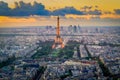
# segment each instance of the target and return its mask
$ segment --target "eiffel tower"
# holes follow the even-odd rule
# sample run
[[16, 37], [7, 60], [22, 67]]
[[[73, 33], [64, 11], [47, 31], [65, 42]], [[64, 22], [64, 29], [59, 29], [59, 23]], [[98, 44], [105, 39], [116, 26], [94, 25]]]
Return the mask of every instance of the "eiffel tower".
[[60, 48], [64, 48], [63, 40], [60, 35], [60, 30], [59, 19], [59, 15], [57, 18], [57, 22], [56, 35], [55, 41], [52, 47], [54, 49]]

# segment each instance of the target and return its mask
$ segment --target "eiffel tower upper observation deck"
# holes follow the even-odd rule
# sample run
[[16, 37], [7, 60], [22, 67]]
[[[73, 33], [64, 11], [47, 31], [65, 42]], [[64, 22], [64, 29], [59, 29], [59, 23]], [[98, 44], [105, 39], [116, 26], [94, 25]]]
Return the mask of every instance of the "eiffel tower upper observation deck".
[[55, 41], [52, 47], [54, 49], [60, 48], [64, 48], [63, 40], [60, 35], [60, 30], [59, 19], [59, 15], [57, 18], [57, 22], [56, 35]]

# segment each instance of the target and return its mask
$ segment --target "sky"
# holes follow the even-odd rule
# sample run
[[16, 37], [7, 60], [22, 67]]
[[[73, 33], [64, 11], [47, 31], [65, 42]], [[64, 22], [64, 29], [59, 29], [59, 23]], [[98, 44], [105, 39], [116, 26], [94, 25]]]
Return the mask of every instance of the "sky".
[[15, 27], [34, 26], [45, 26], [50, 25], [55, 26], [56, 24], [56, 16], [60, 16], [60, 21], [61, 26], [78, 25], [83, 26], [120, 26], [120, 0], [0, 0], [0, 27]]

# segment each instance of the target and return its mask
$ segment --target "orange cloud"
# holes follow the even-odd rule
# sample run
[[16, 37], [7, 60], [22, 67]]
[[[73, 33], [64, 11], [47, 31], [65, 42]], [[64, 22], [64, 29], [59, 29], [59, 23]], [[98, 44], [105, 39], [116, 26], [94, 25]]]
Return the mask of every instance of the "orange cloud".
[[103, 14], [105, 15], [101, 15], [100, 18], [107, 18], [116, 19], [120, 19], [120, 15], [110, 14]]
[[[64, 16], [60, 16], [60, 20], [61, 26], [77, 25], [80, 24], [78, 25], [85, 26], [105, 26], [103, 25], [109, 26], [107, 25], [112, 26], [110, 25], [114, 26], [118, 26], [120, 25], [119, 21], [120, 19], [120, 15], [111, 14], [97, 15], [78, 15], [68, 14], [67, 16], [66, 14], [64, 18]], [[0, 27], [17, 27], [32, 26], [48, 26], [46, 25], [56, 26], [56, 16], [41, 16], [33, 15], [35, 16], [21, 17], [12, 17], [0, 16]], [[108, 18], [107, 19], [107, 20], [104, 19]]]
[[94, 17], [97, 17], [99, 15], [79, 15], [69, 14], [64, 16], [67, 18], [71, 18], [78, 19], [87, 19], [88, 20]]
[[20, 17], [12, 17], [0, 16], [0, 27], [3, 26], [11, 27], [12, 26], [19, 26], [21, 23], [21, 25], [28, 24], [28, 25], [32, 23], [36, 22], [36, 19], [32, 18], [28, 18]]
[[37, 21], [33, 18], [22, 18], [24, 17], [18, 18], [10, 17], [4, 16], [0, 16], [0, 22], [15, 22], [13, 23], [21, 22], [34, 22]]
[[94, 18], [98, 18], [102, 19], [106, 18], [115, 19], [120, 19], [120, 15], [113, 14], [109, 14], [97, 15], [76, 15], [72, 14], [68, 14], [64, 16], [67, 18], [71, 18], [78, 19], [85, 19], [89, 20]]

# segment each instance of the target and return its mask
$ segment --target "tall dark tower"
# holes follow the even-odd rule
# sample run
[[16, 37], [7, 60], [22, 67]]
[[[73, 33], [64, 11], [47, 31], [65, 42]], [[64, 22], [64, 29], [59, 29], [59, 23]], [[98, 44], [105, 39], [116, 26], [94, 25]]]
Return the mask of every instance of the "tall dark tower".
[[60, 30], [59, 19], [59, 15], [57, 18], [57, 24], [56, 33], [56, 37], [59, 38], [60, 38]]
[[63, 40], [60, 36], [60, 30], [59, 19], [59, 15], [57, 18], [57, 22], [56, 35], [55, 41], [52, 47], [53, 48], [64, 48]]

